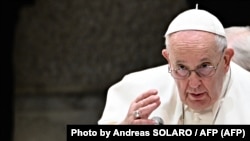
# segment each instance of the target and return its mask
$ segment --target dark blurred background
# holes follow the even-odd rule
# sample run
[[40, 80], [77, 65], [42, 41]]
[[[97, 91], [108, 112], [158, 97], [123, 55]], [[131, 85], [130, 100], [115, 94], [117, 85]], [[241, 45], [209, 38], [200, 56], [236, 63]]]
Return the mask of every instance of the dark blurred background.
[[105, 102], [107, 89], [113, 84], [121, 79], [127, 73], [159, 65], [166, 63], [161, 55], [161, 51], [164, 47], [164, 41], [163, 37], [168, 25], [173, 18], [182, 11], [191, 8], [195, 8], [195, 4], [199, 3], [199, 9], [205, 9], [214, 14], [220, 19], [224, 27], [235, 26], [243, 26], [250, 25], [249, 22], [250, 5], [249, 1], [238, 0], [226, 1], [195, 0], [79, 0], [10, 0], [1, 2], [1, 118], [2, 122], [1, 131], [1, 138], [11, 141], [42, 141], [46, 140], [49, 141], [66, 140], [66, 124], [96, 124], [102, 113]]

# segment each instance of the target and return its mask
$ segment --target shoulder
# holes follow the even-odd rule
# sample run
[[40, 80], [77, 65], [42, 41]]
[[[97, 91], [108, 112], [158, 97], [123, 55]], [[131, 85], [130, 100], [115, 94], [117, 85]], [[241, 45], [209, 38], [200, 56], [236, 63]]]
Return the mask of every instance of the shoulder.
[[249, 79], [250, 82], [250, 72], [245, 69], [237, 64], [233, 62], [232, 61], [230, 65], [231, 67], [232, 73], [233, 75], [243, 77], [243, 79]]
[[237, 64], [233, 62], [232, 61], [230, 65], [231, 67], [231, 75], [232, 85], [233, 85], [235, 89], [250, 90], [249, 83], [250, 85], [250, 72], [243, 68]]

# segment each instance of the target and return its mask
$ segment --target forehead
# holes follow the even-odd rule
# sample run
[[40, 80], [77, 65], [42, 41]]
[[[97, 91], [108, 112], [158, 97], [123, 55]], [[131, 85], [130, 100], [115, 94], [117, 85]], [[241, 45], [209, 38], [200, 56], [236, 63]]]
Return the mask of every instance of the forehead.
[[175, 56], [176, 57], [180, 56], [185, 57], [183, 56], [194, 57], [205, 56], [207, 57], [215, 55], [218, 49], [215, 38], [215, 35], [211, 33], [202, 31], [182, 31], [174, 33], [169, 37], [169, 42], [168, 47], [170, 55], [171, 57], [171, 54]]

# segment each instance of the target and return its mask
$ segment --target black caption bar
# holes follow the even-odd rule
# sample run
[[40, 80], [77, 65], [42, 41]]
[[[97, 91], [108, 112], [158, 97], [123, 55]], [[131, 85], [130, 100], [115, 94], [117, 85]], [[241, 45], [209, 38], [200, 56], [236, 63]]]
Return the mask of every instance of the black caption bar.
[[209, 138], [211, 139], [222, 140], [226, 139], [249, 140], [250, 138], [250, 125], [67, 125], [67, 141], [79, 141], [85, 139], [97, 138], [100, 139], [116, 139], [127, 137], [131, 138], [136, 137], [144, 138], [147, 137], [162, 138], [166, 139], [167, 138], [190, 138], [199, 140], [203, 138], [205, 139]]

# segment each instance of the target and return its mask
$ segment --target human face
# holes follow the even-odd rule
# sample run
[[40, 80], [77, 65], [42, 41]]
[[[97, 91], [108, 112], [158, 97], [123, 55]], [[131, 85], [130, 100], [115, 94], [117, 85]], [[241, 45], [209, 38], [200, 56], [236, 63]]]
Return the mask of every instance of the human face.
[[[174, 78], [176, 82], [178, 89], [180, 97], [183, 103], [187, 105], [191, 108], [196, 111], [201, 111], [206, 109], [212, 106], [219, 98], [222, 89], [224, 77], [226, 72], [225, 67], [223, 67], [224, 57], [224, 52], [218, 50], [215, 40], [215, 35], [207, 32], [197, 31], [183, 31], [172, 34], [170, 37], [169, 40], [168, 52], [166, 56], [164, 56], [168, 61], [171, 70], [182, 69], [192, 70], [196, 70], [196, 71], [191, 71], [189, 75], [185, 78], [181, 79]], [[198, 68], [209, 66], [216, 68], [212, 74], [205, 77], [197, 73]]]

